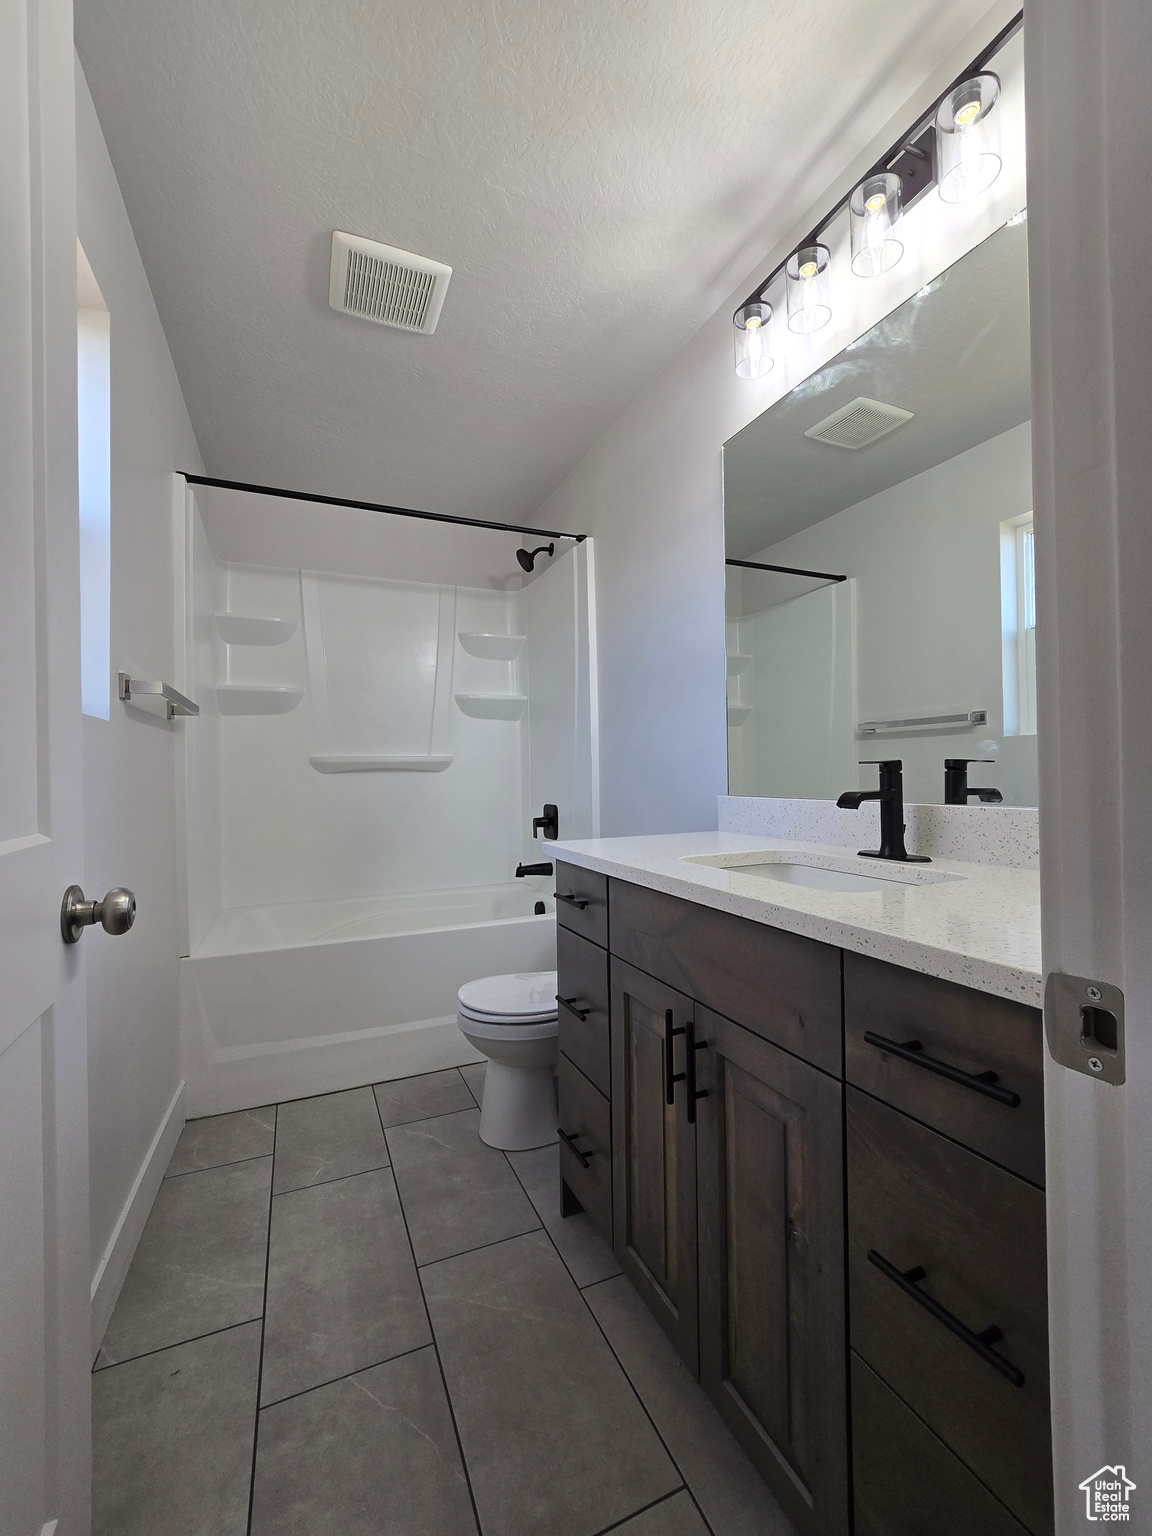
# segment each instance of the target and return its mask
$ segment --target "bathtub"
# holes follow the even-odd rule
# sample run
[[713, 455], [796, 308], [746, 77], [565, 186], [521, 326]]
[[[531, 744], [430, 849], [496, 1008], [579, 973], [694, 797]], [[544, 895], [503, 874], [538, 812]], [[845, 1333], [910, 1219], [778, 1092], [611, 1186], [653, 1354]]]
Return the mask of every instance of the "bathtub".
[[[195, 952], [180, 961], [181, 1054], [188, 1116], [220, 1113], [483, 1060], [464, 1039], [456, 1026], [456, 993], [465, 982], [484, 975], [555, 968], [555, 904], [537, 888], [518, 882], [490, 886], [221, 910]], [[547, 913], [535, 916], [532, 906], [543, 899]]]

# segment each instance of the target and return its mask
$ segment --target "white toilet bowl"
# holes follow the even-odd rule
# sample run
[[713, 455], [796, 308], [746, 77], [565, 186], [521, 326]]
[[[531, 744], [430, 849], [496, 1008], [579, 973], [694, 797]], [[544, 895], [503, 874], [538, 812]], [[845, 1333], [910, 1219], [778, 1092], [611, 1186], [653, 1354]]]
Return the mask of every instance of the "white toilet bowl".
[[486, 1144], [502, 1150], [523, 1150], [557, 1142], [555, 1068], [557, 1060], [556, 971], [485, 977], [462, 986], [458, 995], [458, 1025], [466, 1040], [488, 1058], [483, 1094], [479, 1135]]

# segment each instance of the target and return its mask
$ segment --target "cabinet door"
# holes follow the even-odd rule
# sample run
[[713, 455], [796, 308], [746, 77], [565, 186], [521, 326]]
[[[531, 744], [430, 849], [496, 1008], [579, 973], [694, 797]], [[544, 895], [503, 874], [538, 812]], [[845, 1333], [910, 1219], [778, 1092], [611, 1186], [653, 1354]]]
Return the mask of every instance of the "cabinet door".
[[701, 1382], [800, 1532], [836, 1536], [848, 1528], [842, 1089], [838, 1081], [748, 1031], [697, 1005], [698, 1085], [708, 1095], [698, 1103], [699, 1317]]
[[668, 1104], [668, 1076], [685, 1073], [685, 1028], [693, 1024], [693, 1002], [652, 977], [612, 960], [612, 1083], [614, 1248], [619, 1262], [694, 1373], [698, 1362], [697, 1315], [695, 1126], [688, 1121], [684, 1079], [672, 1084], [674, 1103]]

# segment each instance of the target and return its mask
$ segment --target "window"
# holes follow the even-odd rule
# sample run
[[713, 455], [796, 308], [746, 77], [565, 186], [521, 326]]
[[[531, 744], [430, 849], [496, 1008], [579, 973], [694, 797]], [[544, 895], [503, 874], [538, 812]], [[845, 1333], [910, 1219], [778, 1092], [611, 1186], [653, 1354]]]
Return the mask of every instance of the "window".
[[108, 721], [110, 714], [111, 682], [110, 653], [110, 316], [84, 252], [77, 244], [78, 430], [79, 527], [80, 559], [81, 700], [83, 713]]
[[1009, 735], [1031, 735], [1036, 733], [1036, 663], [1035, 640], [1036, 614], [1035, 555], [1033, 516], [1029, 513], [1001, 525], [1001, 571], [1004, 711], [1005, 733]]

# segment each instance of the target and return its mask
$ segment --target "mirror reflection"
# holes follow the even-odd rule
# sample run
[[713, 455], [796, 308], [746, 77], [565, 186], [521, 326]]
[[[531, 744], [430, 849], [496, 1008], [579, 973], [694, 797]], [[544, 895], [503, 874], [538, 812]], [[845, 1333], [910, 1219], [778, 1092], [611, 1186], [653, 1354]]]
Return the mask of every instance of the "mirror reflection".
[[902, 758], [907, 801], [985, 803], [1036, 805], [1035, 648], [1026, 223], [1021, 215], [988, 238], [730, 440], [723, 455], [727, 594], [729, 791], [733, 794], [831, 799], [846, 789], [875, 787], [877, 769], [859, 761]]

